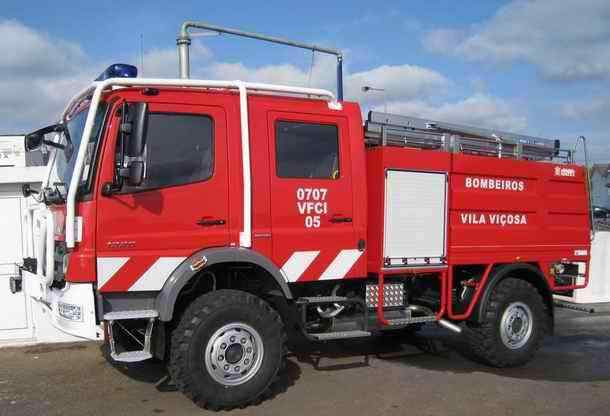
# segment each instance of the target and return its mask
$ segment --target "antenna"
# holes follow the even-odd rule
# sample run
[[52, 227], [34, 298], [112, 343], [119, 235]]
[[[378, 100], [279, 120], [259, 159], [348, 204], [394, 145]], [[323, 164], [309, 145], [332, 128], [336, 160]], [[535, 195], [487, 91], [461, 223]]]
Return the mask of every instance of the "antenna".
[[140, 71], [142, 78], [144, 74], [144, 61], [143, 57], [144, 51], [144, 46], [143, 35], [141, 32], [140, 37]]
[[311, 85], [312, 75], [314, 65], [315, 55], [315, 50], [312, 50], [311, 59], [308, 77], [308, 87], [312, 86]]

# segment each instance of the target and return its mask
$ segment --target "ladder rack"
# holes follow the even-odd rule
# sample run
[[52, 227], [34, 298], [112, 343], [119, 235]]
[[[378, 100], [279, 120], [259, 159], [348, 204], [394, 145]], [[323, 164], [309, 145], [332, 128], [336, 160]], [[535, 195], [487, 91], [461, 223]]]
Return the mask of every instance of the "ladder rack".
[[392, 146], [451, 151], [484, 156], [530, 160], [549, 160], [558, 159], [569, 163], [573, 162], [573, 151], [561, 149], [559, 140], [548, 139], [494, 130], [418, 118], [371, 111], [365, 123], [365, 141], [368, 146]]

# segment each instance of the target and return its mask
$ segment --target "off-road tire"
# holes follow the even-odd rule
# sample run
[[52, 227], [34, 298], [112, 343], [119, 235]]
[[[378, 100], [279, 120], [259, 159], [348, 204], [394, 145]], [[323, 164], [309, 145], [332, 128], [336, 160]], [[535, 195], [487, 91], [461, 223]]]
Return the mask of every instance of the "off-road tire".
[[[258, 403], [270, 394], [274, 382], [278, 380], [278, 375], [285, 361], [285, 333], [282, 321], [278, 314], [267, 302], [256, 296], [242, 291], [232, 290], [219, 290], [201, 296], [192, 302], [183, 313], [177, 326], [172, 333], [169, 365], [168, 370], [178, 389], [199, 406], [211, 410], [226, 410]], [[242, 322], [252, 327], [260, 334], [264, 347], [263, 359], [260, 368], [252, 378], [242, 384], [234, 386], [224, 385], [214, 380], [206, 368], [204, 355], [207, 343], [214, 332], [225, 325], [237, 322]]]
[[[468, 322], [465, 334], [466, 341], [469, 347], [469, 351], [475, 359], [493, 367], [514, 367], [522, 365], [530, 361], [541, 345], [545, 336], [549, 332], [550, 317], [545, 303], [541, 295], [535, 287], [525, 280], [508, 277], [497, 284], [492, 293], [485, 308], [481, 323]], [[528, 306], [532, 315], [532, 332], [527, 342], [518, 349], [510, 349], [503, 343], [500, 332], [501, 321], [504, 312], [513, 302], [520, 302]]]

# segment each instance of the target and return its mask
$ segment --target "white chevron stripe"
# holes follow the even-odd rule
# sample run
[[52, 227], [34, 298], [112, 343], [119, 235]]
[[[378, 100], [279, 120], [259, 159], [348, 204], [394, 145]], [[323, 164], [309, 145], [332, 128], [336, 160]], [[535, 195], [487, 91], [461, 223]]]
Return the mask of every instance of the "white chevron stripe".
[[289, 259], [285, 263], [282, 267], [281, 270], [288, 282], [296, 282], [299, 278], [315, 259], [318, 255], [320, 251], [298, 251], [293, 253]]
[[98, 289], [101, 289], [108, 281], [111, 277], [115, 275], [118, 270], [131, 258], [127, 257], [97, 257], [97, 271]]
[[172, 272], [176, 269], [178, 265], [184, 261], [186, 257], [160, 257], [127, 291], [156, 291], [161, 290], [165, 282], [169, 277]]
[[319, 280], [343, 279], [362, 254], [362, 251], [355, 249], [350, 249], [348, 250], [342, 250], [335, 258], [322, 274]]

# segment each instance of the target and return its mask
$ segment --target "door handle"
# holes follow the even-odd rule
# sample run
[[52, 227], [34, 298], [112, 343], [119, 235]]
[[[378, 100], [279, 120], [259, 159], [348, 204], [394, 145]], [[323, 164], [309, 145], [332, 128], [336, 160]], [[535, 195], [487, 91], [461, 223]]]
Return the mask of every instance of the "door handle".
[[223, 225], [227, 222], [223, 219], [222, 219], [200, 218], [196, 223], [201, 226], [208, 226]]
[[352, 218], [350, 217], [337, 216], [333, 216], [330, 220], [331, 223], [350, 223], [352, 222]]

